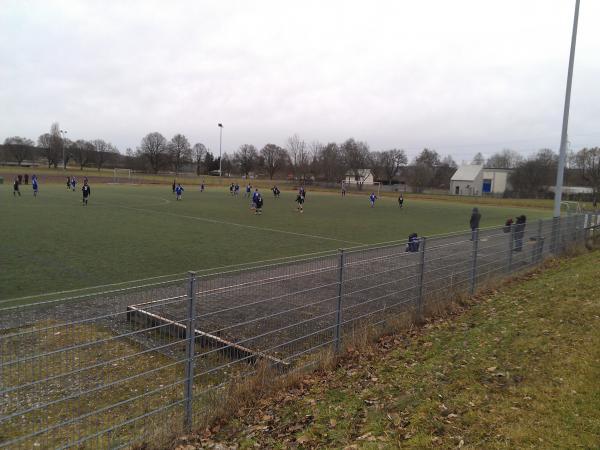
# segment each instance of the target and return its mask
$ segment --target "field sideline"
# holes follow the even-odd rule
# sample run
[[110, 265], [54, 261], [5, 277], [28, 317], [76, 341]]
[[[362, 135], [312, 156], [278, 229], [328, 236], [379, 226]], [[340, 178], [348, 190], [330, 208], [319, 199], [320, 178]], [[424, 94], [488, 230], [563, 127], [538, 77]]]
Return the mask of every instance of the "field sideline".
[[[22, 197], [13, 199], [11, 183], [0, 186], [0, 226], [3, 236], [0, 246], [0, 300], [127, 281], [209, 268], [396, 240], [404, 240], [411, 231], [428, 236], [467, 229], [473, 202], [407, 198], [404, 210], [399, 209], [395, 198], [382, 197], [373, 209], [369, 208], [367, 194], [342, 197], [338, 194], [308, 191], [304, 215], [296, 211], [293, 192], [285, 191], [275, 200], [270, 192], [262, 189], [265, 200], [263, 216], [256, 216], [249, 210], [249, 200], [242, 195], [233, 199], [226, 188], [209, 187], [206, 192], [200, 193], [197, 186], [189, 185], [182, 201], [176, 202], [169, 186], [92, 184], [92, 196], [88, 207], [81, 207], [80, 183], [74, 193], [61, 185], [42, 183], [39, 198], [33, 199], [30, 186], [22, 185]], [[503, 224], [507, 217], [523, 213], [531, 220], [551, 215], [548, 210], [480, 204], [483, 227]], [[42, 299], [34, 297], [22, 300], [28, 302]]]

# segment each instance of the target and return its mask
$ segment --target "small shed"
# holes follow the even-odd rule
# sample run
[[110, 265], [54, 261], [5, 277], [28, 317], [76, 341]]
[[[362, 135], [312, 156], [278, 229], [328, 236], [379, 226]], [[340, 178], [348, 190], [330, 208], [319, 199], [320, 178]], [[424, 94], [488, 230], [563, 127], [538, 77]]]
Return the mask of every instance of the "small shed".
[[462, 195], [477, 196], [482, 195], [483, 179], [483, 165], [469, 164], [471, 165], [461, 165], [454, 174], [451, 179], [450, 186], [450, 194], [455, 195]]

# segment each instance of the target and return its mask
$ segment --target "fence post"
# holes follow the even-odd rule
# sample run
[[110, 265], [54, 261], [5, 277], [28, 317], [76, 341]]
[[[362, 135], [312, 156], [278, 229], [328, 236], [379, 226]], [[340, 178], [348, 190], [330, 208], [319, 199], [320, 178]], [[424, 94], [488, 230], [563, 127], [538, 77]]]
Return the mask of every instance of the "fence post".
[[512, 269], [513, 247], [514, 243], [515, 231], [515, 224], [511, 224], [510, 231], [508, 234], [509, 241], [508, 244], [507, 267], [507, 273], [510, 273]]
[[193, 394], [194, 372], [195, 340], [195, 304], [196, 276], [196, 272], [189, 272], [187, 304], [186, 335], [186, 363], [185, 372], [184, 395], [185, 402], [184, 427], [187, 432], [191, 431], [192, 423], [192, 406]]
[[557, 221], [557, 252], [555, 253], [560, 254], [564, 249], [563, 244], [563, 240], [561, 234], [561, 217], [558, 217], [556, 223]]
[[341, 329], [342, 311], [343, 289], [343, 281], [344, 259], [344, 250], [339, 248], [338, 252], [339, 258], [338, 267], [339, 265], [338, 282], [338, 290], [336, 312], [335, 341], [335, 352], [339, 354], [341, 339]]
[[476, 284], [477, 268], [477, 262], [479, 239], [479, 229], [475, 229], [472, 233], [472, 239], [473, 243], [472, 250], [472, 264], [471, 271], [470, 290], [470, 294], [473, 295], [475, 291]]
[[426, 238], [422, 237], [420, 241], [420, 251], [419, 274], [419, 279], [418, 290], [416, 300], [415, 323], [422, 323], [423, 319], [423, 296], [424, 274], [425, 259], [426, 243]]
[[543, 240], [542, 242], [543, 236], [542, 238], [543, 230], [543, 219], [539, 219], [538, 222], [537, 239], [536, 237], [537, 249], [536, 261], [538, 262], [542, 260], [543, 252]]
[[553, 216], [552, 220], [551, 241], [550, 250], [555, 256], [558, 252], [558, 218], [554, 217]]

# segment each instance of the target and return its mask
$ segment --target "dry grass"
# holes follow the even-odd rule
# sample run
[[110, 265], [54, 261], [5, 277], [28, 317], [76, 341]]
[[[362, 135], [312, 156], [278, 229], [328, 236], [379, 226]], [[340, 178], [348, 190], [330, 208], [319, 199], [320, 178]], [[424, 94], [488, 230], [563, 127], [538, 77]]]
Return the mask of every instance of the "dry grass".
[[207, 445], [213, 442], [223, 442], [243, 448], [316, 448], [340, 448], [350, 445], [367, 448], [438, 448], [460, 447], [473, 448], [575, 448], [597, 448], [600, 444], [600, 405], [595, 384], [600, 373], [599, 335], [594, 332], [600, 313], [597, 290], [600, 263], [598, 252], [546, 262], [544, 266], [509, 280], [491, 280], [472, 298], [458, 296], [453, 302], [429, 299], [427, 314], [439, 317], [428, 319], [423, 329], [411, 328], [409, 316], [399, 323], [385, 324], [392, 329], [409, 329], [401, 333], [387, 334], [372, 343], [378, 334], [374, 329], [367, 333], [357, 331], [345, 346], [347, 353], [336, 361], [337, 369], [332, 372], [323, 371], [294, 380], [292, 388], [283, 384], [284, 391], [264, 390], [264, 383], [254, 384], [251, 389], [264, 392], [237, 409], [229, 420], [198, 435], [179, 440], [175, 444]]

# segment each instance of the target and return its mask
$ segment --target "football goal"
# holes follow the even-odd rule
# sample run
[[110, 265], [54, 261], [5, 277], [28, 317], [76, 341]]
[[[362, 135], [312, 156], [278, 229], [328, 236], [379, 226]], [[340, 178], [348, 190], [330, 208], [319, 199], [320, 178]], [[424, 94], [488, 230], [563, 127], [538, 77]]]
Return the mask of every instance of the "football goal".
[[381, 182], [373, 182], [368, 184], [364, 183], [360, 183], [343, 181], [341, 183], [341, 191], [345, 191], [347, 193], [363, 193], [367, 195], [374, 191], [379, 198], [381, 190]]
[[567, 212], [568, 213], [580, 213], [582, 212], [582, 208], [580, 202], [576, 201], [561, 201], [561, 209]]
[[132, 173], [131, 169], [122, 169], [114, 168], [113, 183], [118, 184], [132, 184], [133, 182], [132, 177]]

